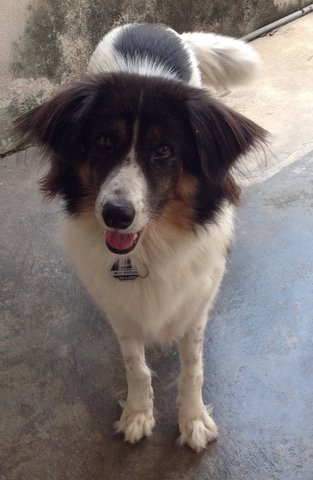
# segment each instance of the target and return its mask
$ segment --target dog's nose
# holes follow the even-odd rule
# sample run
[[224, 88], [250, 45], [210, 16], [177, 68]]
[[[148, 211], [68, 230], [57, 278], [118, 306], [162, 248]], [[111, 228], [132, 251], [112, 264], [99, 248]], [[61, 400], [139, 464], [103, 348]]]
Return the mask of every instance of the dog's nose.
[[102, 216], [105, 223], [108, 227], [118, 229], [125, 229], [130, 226], [134, 219], [135, 215], [135, 210], [133, 205], [129, 202], [117, 202], [116, 203], [108, 202], [104, 205], [102, 212]]

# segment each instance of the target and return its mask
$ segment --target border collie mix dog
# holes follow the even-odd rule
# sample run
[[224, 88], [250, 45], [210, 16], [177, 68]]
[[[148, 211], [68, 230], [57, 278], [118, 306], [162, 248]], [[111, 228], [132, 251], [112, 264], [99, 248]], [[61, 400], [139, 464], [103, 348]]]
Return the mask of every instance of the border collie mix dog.
[[87, 75], [42, 105], [23, 115], [16, 121], [15, 128], [22, 140], [31, 140], [42, 146], [51, 168], [42, 181], [42, 190], [50, 196], [59, 196], [64, 200], [67, 213], [64, 229], [65, 244], [85, 286], [98, 305], [104, 310], [118, 339], [125, 364], [128, 387], [127, 399], [120, 419], [116, 424], [116, 430], [123, 433], [127, 441], [133, 443], [151, 434], [154, 425], [151, 374], [145, 362], [145, 345], [177, 342], [182, 367], [178, 382], [179, 442], [199, 451], [217, 436], [217, 428], [202, 400], [202, 345], [207, 316], [223, 277], [227, 252], [233, 239], [233, 206], [238, 202], [239, 190], [230, 171], [240, 156], [264, 142], [265, 131], [246, 118], [222, 104], [201, 87], [202, 82], [215, 87], [225, 87], [243, 81], [255, 70], [257, 59], [251, 47], [238, 40], [207, 33], [187, 33], [180, 35], [164, 25], [129, 24], [110, 31], [98, 45], [91, 58]]

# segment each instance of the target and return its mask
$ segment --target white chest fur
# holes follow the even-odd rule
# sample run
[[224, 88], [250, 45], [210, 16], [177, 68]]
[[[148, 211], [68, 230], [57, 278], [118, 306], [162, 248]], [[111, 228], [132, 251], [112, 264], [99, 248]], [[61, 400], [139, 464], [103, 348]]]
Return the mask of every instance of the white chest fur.
[[93, 215], [69, 219], [64, 225], [63, 233], [66, 249], [76, 266], [86, 288], [95, 301], [106, 314], [114, 330], [130, 332], [145, 343], [157, 342], [161, 343], [171, 341], [181, 337], [196, 315], [212, 302], [223, 275], [225, 264], [225, 251], [232, 239], [233, 227], [233, 213], [231, 208], [226, 206], [217, 223], [201, 229], [195, 234], [187, 234], [170, 228], [166, 229], [151, 228], [145, 233], [141, 242], [130, 256], [132, 264], [140, 271], [146, 271], [145, 277], [129, 281], [120, 281], [112, 275], [111, 268], [119, 257], [109, 252], [106, 246], [103, 230]]

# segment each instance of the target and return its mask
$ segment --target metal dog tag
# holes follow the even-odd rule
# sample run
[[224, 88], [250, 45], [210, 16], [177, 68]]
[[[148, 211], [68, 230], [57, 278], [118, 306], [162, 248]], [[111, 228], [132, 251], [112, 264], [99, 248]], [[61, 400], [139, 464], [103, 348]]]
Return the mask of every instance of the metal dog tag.
[[131, 281], [135, 280], [139, 278], [146, 278], [148, 274], [147, 268], [144, 274], [141, 273], [131, 259], [126, 257], [119, 259], [115, 262], [111, 268], [111, 272], [112, 276], [120, 281]]

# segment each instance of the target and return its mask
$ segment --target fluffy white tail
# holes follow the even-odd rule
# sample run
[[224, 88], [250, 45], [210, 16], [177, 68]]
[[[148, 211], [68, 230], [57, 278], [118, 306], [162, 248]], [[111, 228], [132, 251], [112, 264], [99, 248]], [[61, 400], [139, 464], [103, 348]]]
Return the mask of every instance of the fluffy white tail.
[[241, 83], [250, 78], [255, 72], [258, 66], [259, 62], [258, 56], [251, 46], [238, 39], [210, 33], [183, 33], [181, 37], [193, 51], [198, 62], [202, 77], [202, 82], [218, 89], [227, 88], [233, 85]]

